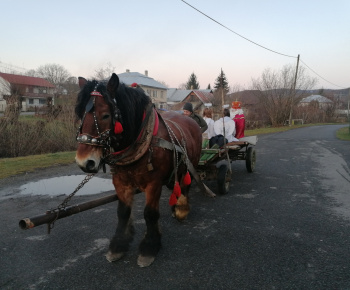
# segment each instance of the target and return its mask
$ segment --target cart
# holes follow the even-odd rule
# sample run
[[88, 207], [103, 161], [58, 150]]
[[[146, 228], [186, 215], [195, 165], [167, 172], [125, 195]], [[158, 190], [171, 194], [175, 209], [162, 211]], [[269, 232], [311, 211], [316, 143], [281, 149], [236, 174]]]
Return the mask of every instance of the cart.
[[216, 144], [209, 148], [208, 147], [209, 140], [203, 141], [201, 156], [200, 160], [196, 169], [202, 181], [203, 180], [215, 180], [216, 178], [217, 184], [218, 194], [227, 194], [229, 190], [230, 182], [232, 178], [231, 162], [238, 160], [245, 160], [246, 168], [249, 173], [254, 173], [256, 161], [256, 151], [254, 147], [257, 142], [257, 136], [250, 136], [248, 137], [244, 137], [236, 141], [228, 143], [223, 147], [221, 148]]

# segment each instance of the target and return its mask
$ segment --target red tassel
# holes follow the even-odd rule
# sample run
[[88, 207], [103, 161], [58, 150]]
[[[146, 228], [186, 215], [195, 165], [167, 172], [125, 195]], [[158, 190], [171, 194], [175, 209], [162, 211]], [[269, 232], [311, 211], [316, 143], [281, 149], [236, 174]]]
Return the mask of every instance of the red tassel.
[[174, 186], [173, 193], [173, 195], [174, 193], [176, 197], [179, 197], [181, 194], [181, 189], [179, 185], [179, 183], [180, 182], [176, 181]]
[[185, 186], [186, 184], [186, 186], [191, 184], [191, 178], [189, 173], [188, 170], [184, 177], [183, 182]]
[[169, 205], [172, 206], [176, 204], [177, 203], [177, 199], [175, 194], [173, 193], [172, 193], [169, 200]]
[[118, 121], [116, 121], [114, 131], [115, 134], [121, 134], [123, 132], [123, 128], [120, 122]]

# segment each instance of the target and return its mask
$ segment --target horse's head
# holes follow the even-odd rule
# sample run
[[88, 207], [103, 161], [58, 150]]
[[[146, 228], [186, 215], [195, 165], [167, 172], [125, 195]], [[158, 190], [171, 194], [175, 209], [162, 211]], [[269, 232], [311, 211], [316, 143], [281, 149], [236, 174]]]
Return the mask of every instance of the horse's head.
[[142, 113], [149, 100], [145, 94], [133, 88], [126, 87], [124, 84], [120, 84], [118, 76], [113, 73], [107, 84], [95, 81], [88, 81], [83, 78], [79, 77], [79, 85], [81, 90], [78, 95], [77, 105], [75, 111], [81, 122], [77, 135], [77, 142], [79, 143], [76, 154], [76, 161], [80, 168], [85, 172], [92, 173], [96, 173], [103, 164], [104, 160], [111, 152], [111, 150], [116, 151], [122, 150], [130, 145], [136, 139], [138, 132], [138, 128], [142, 121]]

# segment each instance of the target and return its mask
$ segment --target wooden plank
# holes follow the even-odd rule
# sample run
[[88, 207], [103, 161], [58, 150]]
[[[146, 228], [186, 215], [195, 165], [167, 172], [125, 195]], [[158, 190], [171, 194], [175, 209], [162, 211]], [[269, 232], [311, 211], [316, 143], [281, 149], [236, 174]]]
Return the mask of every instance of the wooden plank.
[[207, 162], [211, 160], [218, 155], [219, 151], [219, 146], [218, 144], [214, 144], [210, 149], [202, 149], [202, 155], [199, 162], [199, 165], [203, 165], [207, 163]]

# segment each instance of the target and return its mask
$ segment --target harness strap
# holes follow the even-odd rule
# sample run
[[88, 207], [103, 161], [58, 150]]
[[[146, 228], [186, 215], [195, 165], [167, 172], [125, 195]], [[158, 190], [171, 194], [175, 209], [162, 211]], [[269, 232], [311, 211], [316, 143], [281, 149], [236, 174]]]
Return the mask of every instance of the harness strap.
[[[217, 195], [211, 191], [202, 181], [201, 179], [190, 160], [188, 160], [188, 162], [187, 166], [189, 171], [196, 181], [198, 185], [204, 193], [210, 197], [214, 197]], [[152, 141], [152, 145], [155, 146], [169, 150], [174, 150], [174, 146], [176, 150], [177, 151], [181, 153], [184, 153], [181, 147], [166, 140], [161, 138], [154, 137]]]

